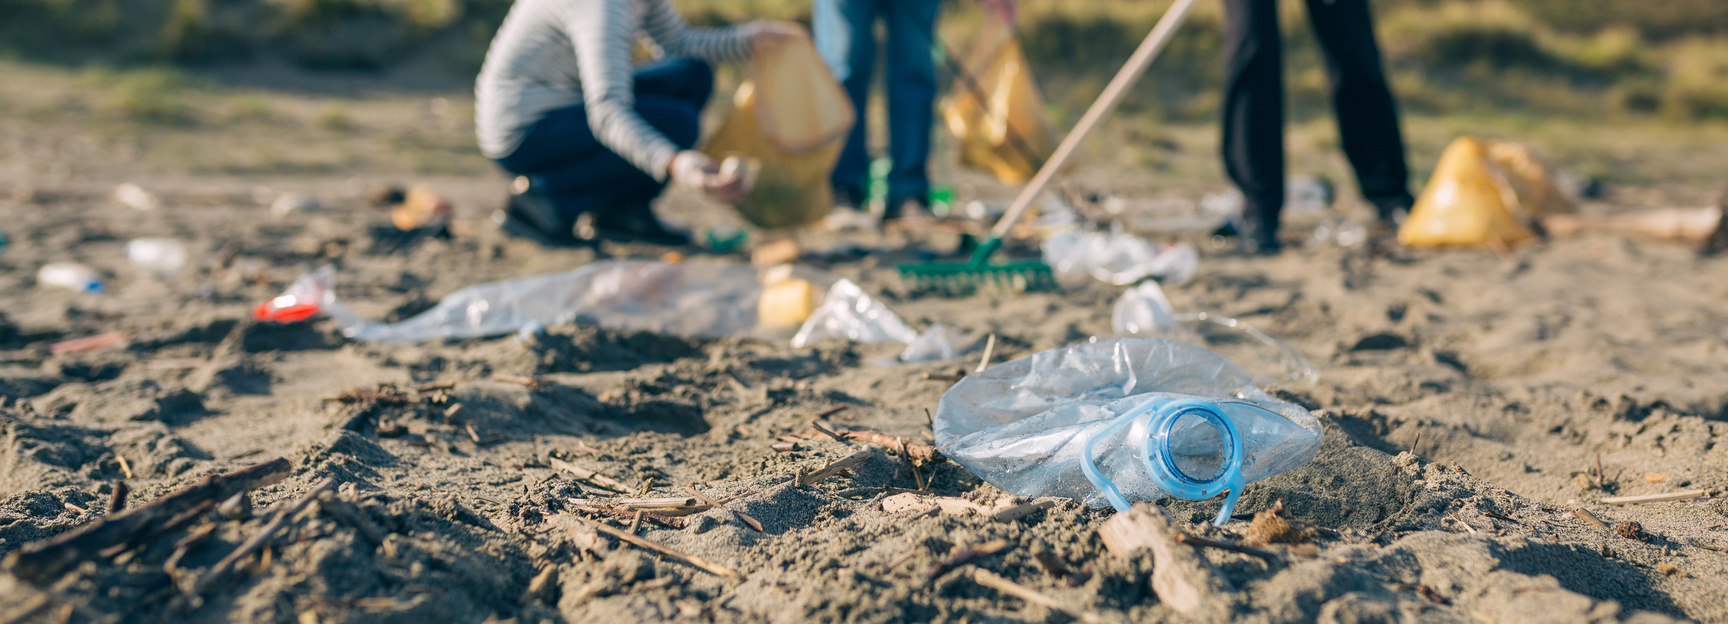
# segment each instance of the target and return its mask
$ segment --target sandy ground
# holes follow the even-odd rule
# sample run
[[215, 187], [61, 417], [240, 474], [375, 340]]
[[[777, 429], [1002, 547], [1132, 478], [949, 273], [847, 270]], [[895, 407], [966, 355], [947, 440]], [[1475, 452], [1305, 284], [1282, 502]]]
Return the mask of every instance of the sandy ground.
[[[267, 120], [239, 119], [232, 99], [197, 100], [191, 128], [138, 128], [107, 118], [99, 86], [8, 65], [34, 87], [1, 110], [0, 229], [12, 242], [0, 255], [0, 556], [101, 517], [117, 481], [129, 483], [133, 507], [210, 475], [281, 457], [293, 463], [287, 480], [255, 491], [253, 516], [210, 513], [44, 580], [0, 575], [0, 621], [284, 622], [439, 621], [1060, 621], [1070, 617], [976, 584], [974, 566], [1051, 596], [1069, 611], [1110, 622], [1179, 619], [1151, 590], [1152, 557], [1107, 553], [1097, 530], [1112, 514], [1066, 502], [1007, 523], [980, 516], [884, 511], [882, 487], [917, 488], [992, 505], [1003, 495], [950, 462], [909, 470], [891, 449], [813, 438], [784, 453], [769, 447], [828, 411], [827, 424], [929, 441], [926, 415], [950, 384], [928, 379], [977, 360], [880, 367], [898, 348], [828, 341], [807, 349], [746, 339], [708, 340], [563, 326], [529, 345], [505, 338], [397, 347], [345, 342], [327, 320], [285, 326], [251, 322], [248, 311], [306, 270], [328, 262], [340, 268], [339, 294], [367, 318], [404, 318], [467, 284], [570, 268], [597, 259], [593, 250], [544, 250], [484, 227], [502, 181], [461, 147], [462, 116], [418, 93], [358, 98], [344, 109], [360, 129], [330, 120], [331, 95], [282, 95]], [[1280, 396], [1316, 411], [1327, 433], [1311, 464], [1246, 488], [1237, 512], [1250, 515], [1282, 501], [1285, 519], [1324, 529], [1307, 545], [1271, 545], [1272, 558], [1199, 549], [1223, 587], [1194, 621], [1728, 621], [1728, 498], [1611, 507], [1599, 498], [1728, 486], [1727, 261], [1660, 244], [1601, 237], [1519, 247], [1508, 254], [1296, 247], [1275, 259], [1239, 259], [1188, 233], [1206, 252], [1197, 278], [1167, 290], [1177, 309], [1237, 316], [1301, 349], [1320, 371], [1317, 384], [1280, 389]], [[1088, 282], [1059, 293], [945, 299], [909, 295], [892, 274], [894, 263], [954, 247], [952, 236], [808, 236], [808, 264], [856, 279], [919, 328], [940, 320], [974, 336], [997, 335], [997, 361], [1107, 335], [1116, 288]], [[554, 459], [615, 477], [639, 496], [681, 496], [692, 485], [761, 521], [760, 533], [723, 510], [686, 517], [681, 528], [643, 524], [642, 537], [742, 572], [736, 582], [616, 543], [596, 547], [574, 536], [564, 514], [620, 496], [557, 469]], [[1213, 168], [1203, 129], [1157, 129], [1179, 139], [1149, 172], [1112, 160], [1081, 177], [1091, 188], [1168, 201], [1135, 203], [1127, 221], [1153, 222], [1219, 184], [1188, 170]], [[454, 198], [472, 234], [402, 246], [373, 233], [388, 218], [357, 198], [380, 181], [425, 181]], [[291, 516], [277, 538], [197, 599], [178, 587], [256, 533], [278, 507], [332, 476], [343, 484], [334, 498]], [[1716, 189], [1680, 175], [1617, 187], [1590, 211], [1700, 202]], [[192, 268], [165, 282], [126, 267], [120, 248], [134, 236], [175, 236], [192, 249]], [[1664, 153], [1680, 172], [1716, 157], [1707, 128], [1665, 152], [1658, 140], [1578, 156], [1594, 163]], [[35, 268], [50, 260], [82, 260], [109, 277], [109, 294], [88, 296], [35, 285]], [[1185, 532], [1235, 542], [1250, 523], [1209, 528], [1217, 501], [1165, 503]], [[328, 209], [273, 221], [259, 202], [287, 189], [317, 193]], [[123, 347], [53, 357], [48, 343], [120, 330], [131, 336]], [[345, 390], [455, 382], [399, 401], [326, 401]], [[866, 449], [872, 456], [848, 474], [798, 488], [792, 476]], [[131, 179], [161, 195], [163, 207], [143, 213], [116, 205], [109, 190]], [[700, 226], [729, 218], [684, 196], [660, 206], [671, 221]], [[950, 552], [999, 539], [1009, 548], [945, 571]], [[1428, 123], [1413, 130], [1417, 154], [1433, 154], [1447, 128]], [[1292, 142], [1322, 170], [1337, 162], [1303, 132]], [[1636, 521], [1643, 533], [1629, 538], [1577, 517], [1579, 508], [1614, 526]], [[966, 192], [990, 198], [1007, 191], [967, 177]], [[604, 255], [654, 257], [658, 249], [605, 247]], [[212, 262], [228, 243], [241, 250], [227, 269]], [[1294, 223], [1293, 242], [1317, 219]]]

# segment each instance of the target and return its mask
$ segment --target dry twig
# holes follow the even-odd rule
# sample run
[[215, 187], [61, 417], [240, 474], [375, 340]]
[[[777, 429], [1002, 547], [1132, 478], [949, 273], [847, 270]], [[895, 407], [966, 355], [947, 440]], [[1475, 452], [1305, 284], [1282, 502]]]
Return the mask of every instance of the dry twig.
[[178, 491], [122, 513], [101, 518], [75, 530], [45, 541], [28, 544], [9, 554], [0, 566], [19, 578], [36, 583], [44, 582], [81, 561], [99, 556], [100, 552], [141, 539], [156, 530], [178, 525], [238, 493], [278, 482], [286, 477], [292, 466], [286, 459], [277, 459], [230, 473], [210, 475]]
[[1602, 503], [1619, 505], [1689, 500], [1689, 499], [1710, 496], [1712, 491], [1708, 489], [1696, 489], [1669, 493], [1605, 498], [1599, 499]]
[[623, 494], [631, 493], [631, 488], [623, 483], [594, 471], [585, 469], [555, 457], [549, 457], [549, 462], [553, 468], [570, 472], [579, 480]]
[[1611, 530], [1609, 526], [1599, 518], [1587, 510], [1580, 508], [1572, 510], [1571, 514], [1578, 518], [1586, 521], [1604, 530]]
[[980, 585], [1019, 599], [1030, 604], [1035, 604], [1053, 611], [1059, 611], [1089, 624], [1104, 621], [1097, 614], [1086, 611], [1068, 608], [1053, 598], [981, 568], [973, 569], [972, 579]]
[[1182, 532], [1175, 532], [1172, 537], [1174, 542], [1240, 553], [1257, 557], [1270, 561], [1276, 560], [1280, 557], [1273, 552], [1245, 545], [1206, 538]]
[[689, 555], [654, 542], [581, 516], [572, 516], [581, 522], [596, 530], [641, 548], [684, 563], [718, 576], [737, 581], [744, 581], [747, 576], [737, 571], [693, 555]]
[[799, 474], [794, 481], [796, 488], [814, 484], [837, 474], [845, 470], [855, 467], [869, 459], [871, 455], [871, 451], [861, 451], [835, 461], [814, 472], [806, 474]]
[[335, 478], [328, 478], [289, 505], [280, 510], [256, 533], [200, 576], [193, 584], [194, 594], [201, 594], [225, 578], [239, 560], [261, 549], [288, 520], [292, 516], [311, 504], [320, 494], [335, 487], [336, 483]]
[[810, 426], [818, 432], [828, 437], [840, 442], [845, 445], [851, 446], [852, 442], [839, 434], [821, 425], [820, 422], [813, 421]]
[[763, 525], [756, 519], [743, 512], [729, 509], [719, 502], [703, 494], [693, 486], [687, 486], [685, 491], [714, 508], [723, 509], [741, 520], [758, 532], [765, 532]]
[[991, 360], [996, 342], [996, 335], [992, 333], [988, 335], [985, 348], [982, 355], [980, 362], [975, 372], [980, 373], [987, 369]]

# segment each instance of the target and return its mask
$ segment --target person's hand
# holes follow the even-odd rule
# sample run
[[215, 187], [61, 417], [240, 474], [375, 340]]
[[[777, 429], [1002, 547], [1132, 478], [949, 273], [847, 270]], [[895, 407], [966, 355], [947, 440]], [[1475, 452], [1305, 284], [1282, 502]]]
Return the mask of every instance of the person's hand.
[[758, 45], [764, 44], [783, 43], [795, 39], [807, 37], [803, 27], [795, 23], [790, 22], [762, 20], [757, 22], [756, 30], [752, 42]]
[[1006, 24], [1012, 25], [1017, 22], [1018, 10], [1015, 0], [979, 0], [980, 4], [985, 10], [999, 19]]
[[683, 187], [697, 191], [718, 202], [728, 204], [734, 204], [742, 200], [749, 190], [743, 175], [736, 171], [722, 172], [720, 167], [710, 158], [701, 152], [691, 151], [682, 151], [675, 156], [669, 166], [669, 172], [673, 182]]

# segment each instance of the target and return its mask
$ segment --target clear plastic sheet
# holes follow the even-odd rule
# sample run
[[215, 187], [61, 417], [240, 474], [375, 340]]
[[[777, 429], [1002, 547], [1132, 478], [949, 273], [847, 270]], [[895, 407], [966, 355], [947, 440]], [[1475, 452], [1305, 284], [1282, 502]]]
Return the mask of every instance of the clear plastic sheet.
[[[1081, 454], [1086, 441], [1121, 415], [1156, 395], [1178, 400], [1197, 398], [1215, 403], [1239, 432], [1245, 450], [1241, 475], [1249, 484], [1298, 467], [1312, 460], [1323, 434], [1317, 418], [1299, 406], [1274, 399], [1258, 388], [1252, 376], [1223, 357], [1199, 347], [1164, 339], [1127, 337], [1075, 345], [1023, 357], [963, 378], [939, 402], [934, 424], [937, 445], [945, 455], [1006, 492], [1025, 497], [1057, 496], [1072, 498], [1094, 507], [1109, 504], [1105, 497], [1083, 474]], [[1097, 448], [1098, 467], [1129, 500], [1154, 500], [1165, 496], [1142, 467], [1137, 436], [1145, 436], [1144, 428], [1138, 424], [1104, 437]], [[1178, 423], [1170, 445], [1182, 464], [1203, 464], [1217, 449], [1217, 429], [1198, 419]]]

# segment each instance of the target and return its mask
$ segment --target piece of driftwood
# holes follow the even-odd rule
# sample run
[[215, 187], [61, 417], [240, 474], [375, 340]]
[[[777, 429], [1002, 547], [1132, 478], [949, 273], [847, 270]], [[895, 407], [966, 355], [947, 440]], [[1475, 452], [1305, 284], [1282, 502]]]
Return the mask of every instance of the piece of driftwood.
[[1599, 499], [1602, 503], [1619, 505], [1660, 502], [1680, 501], [1712, 495], [1710, 489], [1696, 489], [1669, 493], [1605, 498]]
[[35, 583], [47, 581], [80, 562], [93, 558], [101, 551], [142, 538], [158, 527], [170, 525], [189, 519], [187, 514], [211, 507], [236, 494], [279, 482], [287, 476], [292, 466], [288, 460], [279, 458], [234, 472], [207, 476], [180, 490], [124, 512], [102, 518], [73, 531], [45, 541], [25, 545], [7, 556], [0, 566], [18, 578]]
[[765, 532], [763, 525], [756, 519], [745, 512], [734, 510], [727, 508], [721, 503], [701, 493], [693, 486], [686, 486], [686, 492], [699, 499], [712, 507], [725, 510], [745, 523], [758, 532]]
[[1182, 614], [1193, 614], [1228, 590], [1227, 586], [1206, 561], [1190, 548], [1178, 548], [1170, 522], [1161, 510], [1140, 507], [1114, 516], [1100, 527], [1099, 534], [1107, 549], [1117, 556], [1124, 557], [1141, 548], [1151, 549], [1154, 561], [1154, 570], [1151, 581], [1152, 588], [1162, 602]]
[[651, 552], [685, 563], [702, 570], [730, 580], [742, 581], [748, 578], [742, 573], [717, 563], [678, 551], [649, 540], [580, 516], [573, 516], [579, 521], [595, 530]]
[[843, 471], [857, 466], [869, 459], [871, 455], [871, 451], [861, 451], [830, 463], [822, 468], [807, 474], [802, 473], [797, 476], [794, 481], [796, 487], [802, 487], [816, 483], [835, 475]]
[[550, 457], [549, 462], [553, 468], [571, 473], [579, 480], [620, 493], [629, 493], [633, 491], [630, 487], [623, 483], [594, 471], [585, 469], [555, 457]]
[[334, 488], [336, 484], [335, 478], [328, 478], [287, 506], [279, 510], [265, 525], [233, 551], [223, 558], [197, 578], [193, 585], [194, 594], [201, 594], [223, 581], [241, 559], [261, 549], [288, 520], [292, 516], [309, 506], [321, 494]]
[[1096, 613], [1068, 607], [1051, 597], [1021, 585], [982, 568], [975, 568], [972, 573], [972, 579], [980, 585], [1031, 604], [1037, 605], [1053, 611], [1058, 611], [1088, 624], [1103, 622], [1102, 618]]

